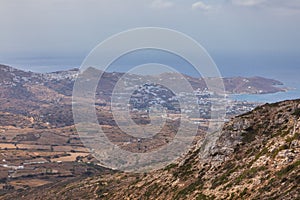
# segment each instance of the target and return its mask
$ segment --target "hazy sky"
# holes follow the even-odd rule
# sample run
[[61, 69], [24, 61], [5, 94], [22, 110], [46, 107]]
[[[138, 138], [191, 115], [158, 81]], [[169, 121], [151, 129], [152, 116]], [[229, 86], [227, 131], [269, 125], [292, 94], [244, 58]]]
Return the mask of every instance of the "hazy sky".
[[37, 71], [56, 70], [63, 66], [79, 66], [84, 58], [97, 44], [113, 34], [132, 28], [149, 26], [162, 27], [174, 29], [189, 35], [195, 39], [206, 48], [222, 71], [235, 70], [242, 72], [250, 67], [278, 68], [287, 66], [296, 69], [300, 64], [300, 0], [172, 0], [59, 0], [0, 0], [0, 22], [1, 26], [0, 37], [0, 63], [14, 64], [24, 68]]

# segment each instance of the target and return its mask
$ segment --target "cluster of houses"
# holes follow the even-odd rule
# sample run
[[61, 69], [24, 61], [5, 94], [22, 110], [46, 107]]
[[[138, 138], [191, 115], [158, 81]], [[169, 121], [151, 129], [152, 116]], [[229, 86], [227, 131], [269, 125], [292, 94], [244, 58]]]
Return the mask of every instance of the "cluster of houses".
[[[226, 114], [229, 118], [235, 115], [241, 114], [250, 111], [255, 108], [259, 104], [247, 102], [235, 101], [218, 94], [207, 89], [202, 90], [200, 89], [195, 90], [193, 93], [183, 92], [179, 93], [177, 97], [172, 91], [167, 88], [158, 84], [151, 84], [147, 83], [135, 90], [133, 94], [128, 95], [125, 90], [123, 94], [118, 94], [119, 102], [124, 102], [128, 101], [128, 96], [130, 96], [129, 104], [123, 104], [113, 105], [118, 107], [122, 110], [127, 110], [128, 108], [133, 112], [142, 112], [161, 111], [162, 113], [165, 111], [171, 114], [183, 114], [189, 118], [211, 119], [212, 118], [211, 114], [213, 110], [215, 113], [218, 112], [218, 109]], [[184, 106], [179, 104], [183, 102]]]

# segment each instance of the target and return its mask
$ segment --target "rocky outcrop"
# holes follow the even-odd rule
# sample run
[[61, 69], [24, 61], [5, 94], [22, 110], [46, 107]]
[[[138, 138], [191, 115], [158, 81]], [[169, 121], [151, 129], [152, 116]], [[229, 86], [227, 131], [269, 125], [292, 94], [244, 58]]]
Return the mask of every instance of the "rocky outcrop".
[[225, 125], [214, 144], [208, 148], [203, 148], [203, 140], [199, 141], [189, 153], [183, 158], [163, 169], [149, 173], [139, 174], [122, 173], [118, 172], [112, 175], [84, 179], [66, 183], [61, 183], [41, 189], [30, 190], [4, 197], [7, 199], [15, 197], [14, 195], [22, 195], [22, 199], [149, 199], [245, 199], [299, 199], [300, 169], [300, 100], [295, 100], [260, 106], [251, 112], [234, 118]]

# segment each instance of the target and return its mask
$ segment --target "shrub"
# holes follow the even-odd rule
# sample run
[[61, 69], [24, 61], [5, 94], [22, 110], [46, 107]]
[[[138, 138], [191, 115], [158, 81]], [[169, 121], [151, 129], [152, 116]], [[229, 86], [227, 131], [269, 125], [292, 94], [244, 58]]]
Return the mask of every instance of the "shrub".
[[285, 168], [284, 168], [277, 172], [277, 175], [280, 177], [285, 175], [289, 173], [294, 170], [294, 169], [300, 165], [300, 160], [299, 160], [294, 163], [290, 165], [289, 165]]
[[300, 117], [300, 108], [296, 108], [292, 114], [293, 115], [297, 117]]

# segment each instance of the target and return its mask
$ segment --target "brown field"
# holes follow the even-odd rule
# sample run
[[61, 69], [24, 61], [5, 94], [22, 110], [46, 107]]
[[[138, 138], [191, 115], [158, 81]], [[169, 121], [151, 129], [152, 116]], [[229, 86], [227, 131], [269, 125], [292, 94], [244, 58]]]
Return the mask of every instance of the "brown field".
[[82, 152], [87, 153], [90, 151], [87, 148], [78, 146], [53, 146], [53, 151], [58, 152], [71, 152], [72, 150], [78, 152]]
[[44, 157], [53, 156], [63, 154], [66, 152], [53, 152], [41, 151], [37, 151], [35, 152], [28, 152], [29, 155], [34, 156], [39, 156]]
[[87, 153], [70, 153], [70, 156], [66, 156], [58, 158], [51, 159], [51, 162], [72, 162], [77, 160], [75, 159], [79, 156], [80, 156], [84, 157], [90, 155]]
[[11, 149], [16, 149], [16, 146], [14, 144], [10, 143], [0, 143], [0, 149], [6, 149], [4, 148]]
[[51, 150], [51, 146], [49, 145], [39, 145], [23, 144], [17, 144], [17, 147], [20, 149], [33, 149], [38, 150], [36, 149], [41, 150], [49, 150], [49, 151]]
[[46, 184], [51, 183], [50, 181], [38, 179], [31, 179], [29, 180], [15, 180], [10, 182], [10, 184], [16, 187], [18, 187], [22, 186], [27, 185], [31, 187], [36, 187], [41, 186]]

